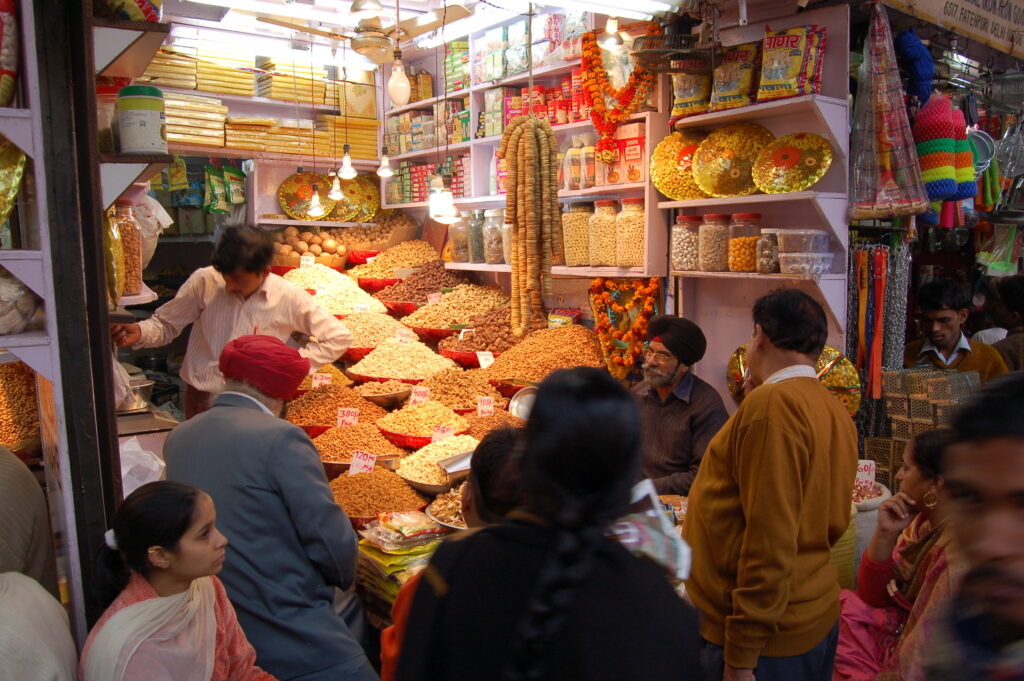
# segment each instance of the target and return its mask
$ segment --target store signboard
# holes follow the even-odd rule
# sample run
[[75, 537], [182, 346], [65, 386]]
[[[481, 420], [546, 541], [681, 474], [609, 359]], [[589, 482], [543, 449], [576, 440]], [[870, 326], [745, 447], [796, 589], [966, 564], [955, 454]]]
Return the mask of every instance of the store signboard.
[[884, 4], [989, 46], [1002, 52], [1024, 57], [1024, 0], [882, 0]]

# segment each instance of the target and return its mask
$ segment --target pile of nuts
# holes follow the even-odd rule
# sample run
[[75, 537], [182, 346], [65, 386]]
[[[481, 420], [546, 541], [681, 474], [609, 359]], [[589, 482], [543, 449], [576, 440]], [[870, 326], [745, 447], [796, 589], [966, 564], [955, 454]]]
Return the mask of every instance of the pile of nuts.
[[[616, 260], [616, 220], [615, 201], [598, 202], [596, 211], [589, 219], [589, 263], [591, 267], [604, 266], [615, 266]], [[612, 205], [599, 205], [602, 203], [607, 203]]]
[[341, 385], [329, 384], [314, 389], [288, 404], [287, 420], [295, 425], [304, 426], [325, 426], [337, 424], [338, 408], [354, 408], [359, 410], [359, 421], [371, 423], [387, 414], [386, 410], [364, 399], [350, 388]]
[[[511, 312], [510, 305], [506, 304], [470, 319], [468, 328], [457, 334], [444, 339], [439, 344], [439, 348], [454, 351], [468, 352], [489, 351], [496, 354], [503, 352], [522, 340], [511, 331]], [[547, 319], [541, 314], [534, 314], [531, 330], [547, 328]]]
[[10, 446], [39, 436], [40, 431], [35, 378], [34, 373], [23, 362], [10, 362], [0, 364], [0, 444]]
[[442, 459], [467, 452], [474, 451], [479, 441], [472, 437], [464, 435], [447, 438], [442, 441], [430, 444], [401, 460], [397, 470], [398, 475], [407, 479], [427, 484], [435, 484], [440, 485], [448, 482], [448, 474], [436, 463]]
[[517, 379], [534, 382], [540, 382], [555, 370], [579, 366], [604, 367], [605, 363], [598, 339], [594, 332], [578, 324], [570, 324], [561, 327], [539, 330], [530, 334], [521, 342], [502, 354], [486, 372], [491, 380]]
[[496, 410], [492, 416], [480, 417], [476, 416], [468, 418], [469, 428], [469, 434], [474, 437], [482, 440], [490, 431], [505, 427], [523, 428], [526, 424], [526, 421], [513, 415], [509, 412], [505, 410]]
[[365, 357], [350, 368], [350, 372], [357, 375], [377, 378], [412, 379], [424, 379], [439, 371], [456, 367], [456, 364], [449, 359], [436, 354], [425, 345], [417, 341], [403, 343], [395, 340], [390, 340], [381, 344]]
[[624, 198], [623, 203], [623, 211], [619, 213], [616, 219], [616, 251], [615, 262], [616, 266], [622, 268], [643, 266], [646, 258], [645, 244], [646, 224], [645, 213], [641, 205]]
[[459, 369], [449, 369], [435, 374], [424, 381], [421, 385], [430, 388], [430, 400], [439, 402], [453, 409], [476, 409], [478, 397], [493, 397], [495, 402], [495, 408], [503, 406], [508, 403], [490, 383], [481, 370], [463, 371]]
[[453, 288], [468, 281], [464, 276], [456, 272], [446, 269], [442, 260], [438, 259], [424, 264], [414, 273], [404, 280], [377, 292], [374, 297], [382, 301], [388, 301], [426, 303], [429, 294], [440, 292], [444, 288]]
[[397, 411], [389, 413], [377, 420], [377, 425], [382, 429], [389, 432], [414, 437], [428, 437], [432, 436], [437, 426], [454, 426], [456, 433], [464, 433], [468, 428], [468, 422], [446, 406], [434, 400], [429, 400], [418, 404], [404, 407]]
[[349, 426], [334, 427], [315, 438], [313, 442], [324, 461], [350, 463], [353, 451], [363, 451], [378, 455], [396, 455], [400, 456], [405, 453], [393, 445], [382, 435], [377, 427], [371, 422], [364, 422]]
[[395, 278], [395, 269], [416, 268], [440, 257], [432, 245], [420, 240], [402, 242], [378, 255], [373, 261], [351, 269], [347, 272], [353, 279], [364, 278]]
[[710, 224], [706, 222], [701, 227], [699, 232], [698, 253], [700, 271], [709, 272], [727, 271], [729, 250], [728, 228], [723, 224]]
[[369, 473], [339, 476], [329, 483], [336, 502], [349, 517], [374, 517], [379, 513], [401, 511], [412, 511], [421, 509], [426, 503], [425, 499], [418, 494], [399, 476], [382, 468], [376, 468]]
[[467, 525], [462, 513], [462, 492], [467, 482], [464, 482], [449, 492], [440, 495], [429, 505], [429, 511], [438, 521], [458, 528], [465, 529]]
[[730, 271], [737, 272], [752, 272], [756, 270], [756, 248], [759, 236], [750, 236], [748, 237], [734, 237], [729, 239], [728, 246], [728, 267]]
[[[331, 376], [331, 384], [335, 384], [343, 386], [349, 386], [352, 382], [342, 371], [332, 364], [325, 364], [314, 373], [327, 374]], [[307, 375], [299, 386], [299, 390], [310, 390], [312, 387], [312, 375]]]
[[301, 267], [289, 271], [282, 277], [300, 289], [308, 289], [328, 291], [332, 290], [353, 288], [353, 281], [345, 275], [330, 267], [317, 263], [311, 266]]
[[570, 206], [568, 212], [562, 213], [562, 228], [565, 265], [570, 266], [588, 266], [590, 261], [589, 244], [589, 221], [593, 211], [593, 204], [575, 204]]
[[672, 229], [671, 242], [671, 266], [674, 271], [697, 271], [699, 267], [699, 241], [698, 232], [677, 226]]
[[355, 388], [356, 392], [362, 396], [366, 396], [389, 395], [408, 390], [414, 387], [410, 384], [394, 380], [381, 381], [373, 381], [360, 385]]
[[498, 287], [484, 287], [471, 284], [461, 284], [449, 293], [444, 294], [441, 301], [422, 307], [403, 319], [403, 323], [413, 328], [446, 329], [456, 325], [467, 323], [472, 317], [490, 310], [495, 307], [508, 303], [508, 298]]
[[343, 323], [353, 336], [351, 347], [356, 348], [374, 348], [387, 341], [395, 339], [396, 333], [403, 325], [388, 315], [376, 312], [359, 312], [346, 317]]
[[330, 237], [340, 244], [350, 248], [356, 245], [385, 247], [391, 237], [391, 228], [385, 225], [376, 224], [341, 228], [332, 228], [328, 230], [322, 230], [322, 235], [325, 231]]
[[366, 305], [371, 312], [385, 314], [387, 309], [380, 301], [373, 298], [367, 293], [357, 287], [356, 289], [344, 288], [329, 290], [318, 290], [313, 300], [330, 313], [334, 315], [351, 315], [355, 313], [356, 305]]
[[340, 267], [345, 265], [346, 248], [328, 233], [316, 234], [310, 231], [300, 231], [296, 226], [289, 226], [284, 230], [273, 235], [275, 260], [276, 264], [295, 266], [299, 265], [301, 255], [309, 255], [315, 257], [317, 264], [333, 267]]

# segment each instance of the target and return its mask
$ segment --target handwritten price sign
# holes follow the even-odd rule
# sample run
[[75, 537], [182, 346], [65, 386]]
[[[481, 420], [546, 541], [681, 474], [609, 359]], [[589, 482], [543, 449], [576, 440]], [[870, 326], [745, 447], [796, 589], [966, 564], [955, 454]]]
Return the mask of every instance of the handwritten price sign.
[[338, 408], [337, 425], [338, 427], [356, 425], [358, 422], [359, 409], [353, 408]]
[[406, 327], [402, 327], [396, 330], [396, 341], [400, 343], [409, 343], [414, 341], [416, 337], [414, 332]]
[[856, 478], [856, 482], [866, 482], [871, 483], [875, 482], [876, 476], [876, 462], [872, 460], [859, 460], [858, 463]]
[[433, 442], [439, 442], [451, 437], [455, 434], [455, 427], [451, 425], [439, 425], [434, 428], [431, 440]]
[[332, 375], [327, 373], [314, 373], [311, 377], [311, 385], [313, 389], [326, 385], [330, 385], [332, 382]]
[[351, 463], [348, 472], [349, 475], [353, 475], [372, 472], [377, 456], [368, 452], [357, 450], [352, 453]]
[[442, 294], [439, 292], [433, 293], [428, 294], [427, 299], [427, 304], [432, 304], [441, 302], [442, 298]]
[[478, 351], [476, 354], [479, 365], [482, 369], [486, 369], [493, 365], [495, 359], [493, 353], [489, 351]]
[[477, 415], [480, 417], [493, 416], [494, 412], [494, 398], [490, 396], [479, 396], [477, 399]]
[[430, 388], [425, 386], [415, 386], [412, 390], [410, 401], [411, 406], [419, 404], [428, 401], [430, 396]]
[[311, 255], [302, 255], [300, 258], [300, 267], [312, 267], [315, 263], [315, 257]]
[[458, 338], [460, 341], [465, 339], [465, 336], [475, 334], [475, 328], [466, 328], [460, 330]]
[[365, 303], [356, 303], [353, 305], [354, 313], [362, 313], [370, 311], [370, 305]]

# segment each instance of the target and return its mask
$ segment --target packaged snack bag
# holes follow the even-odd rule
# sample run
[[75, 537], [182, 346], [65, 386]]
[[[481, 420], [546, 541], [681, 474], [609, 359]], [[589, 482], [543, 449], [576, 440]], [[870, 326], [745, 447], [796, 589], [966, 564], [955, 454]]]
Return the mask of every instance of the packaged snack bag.
[[762, 47], [762, 64], [760, 80], [757, 96], [759, 102], [811, 93], [808, 83], [808, 69], [813, 74], [816, 65], [810, 64], [812, 49], [812, 38], [817, 26], [806, 26], [777, 31], [771, 31], [767, 25]]
[[230, 204], [235, 205], [245, 204], [246, 200], [245, 175], [241, 169], [233, 166], [226, 166], [223, 170], [227, 196]]
[[726, 48], [723, 52], [722, 63], [714, 69], [713, 80], [713, 88], [709, 108], [713, 111], [742, 107], [752, 103], [756, 91], [757, 81], [756, 74], [760, 64], [760, 42], [753, 42]]
[[674, 99], [671, 114], [673, 118], [687, 117], [708, 112], [711, 84], [710, 74], [672, 74], [672, 80]]

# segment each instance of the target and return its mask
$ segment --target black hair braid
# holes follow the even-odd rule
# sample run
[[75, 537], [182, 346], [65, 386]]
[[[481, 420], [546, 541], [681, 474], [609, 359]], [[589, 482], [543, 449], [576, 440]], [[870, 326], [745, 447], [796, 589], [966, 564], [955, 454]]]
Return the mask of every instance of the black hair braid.
[[547, 658], [552, 642], [563, 627], [577, 591], [594, 569], [594, 554], [603, 534], [600, 527], [588, 527], [578, 531], [562, 530], [558, 534], [554, 551], [540, 572], [533, 594], [518, 628], [518, 639], [511, 661], [504, 674], [505, 681], [535, 681], [544, 677]]
[[93, 594], [94, 602], [104, 611], [118, 596], [128, 584], [130, 579], [130, 570], [119, 551], [110, 548], [102, 543], [94, 557], [95, 564]]

